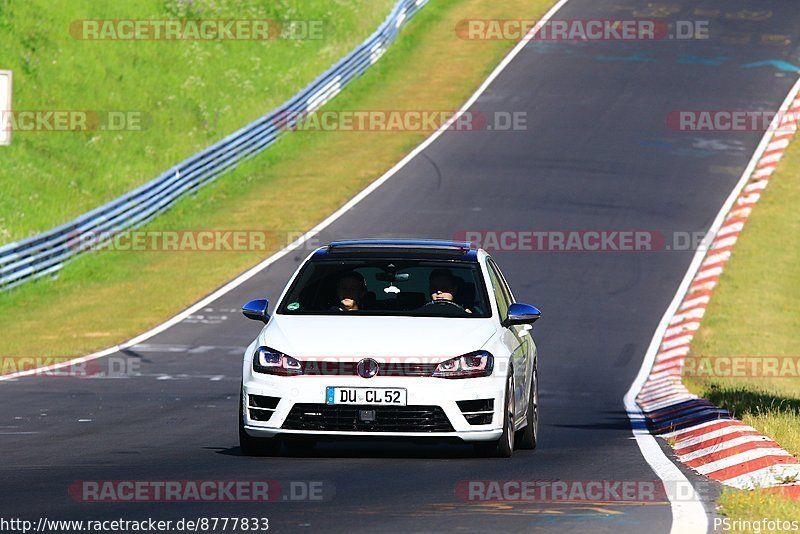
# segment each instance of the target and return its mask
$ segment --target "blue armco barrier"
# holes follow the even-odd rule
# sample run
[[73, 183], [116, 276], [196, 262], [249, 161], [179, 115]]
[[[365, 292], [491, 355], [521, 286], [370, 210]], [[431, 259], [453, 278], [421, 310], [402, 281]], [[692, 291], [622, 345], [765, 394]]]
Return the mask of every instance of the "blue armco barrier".
[[69, 222], [40, 234], [0, 247], [0, 290], [6, 290], [33, 279], [58, 272], [67, 260], [100, 244], [114, 234], [140, 226], [166, 210], [179, 199], [236, 167], [239, 162], [256, 154], [272, 144], [281, 134], [287, 118], [316, 110], [332, 98], [353, 79], [359, 76], [383, 54], [390, 43], [394, 41], [400, 29], [428, 0], [399, 0], [388, 17], [372, 35], [300, 92], [281, 106], [132, 191]]

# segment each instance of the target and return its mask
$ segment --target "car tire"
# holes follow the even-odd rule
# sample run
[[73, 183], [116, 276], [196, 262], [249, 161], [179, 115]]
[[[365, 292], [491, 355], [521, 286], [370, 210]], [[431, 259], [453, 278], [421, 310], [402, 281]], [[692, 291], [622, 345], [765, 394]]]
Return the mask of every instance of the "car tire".
[[513, 453], [515, 443], [514, 416], [515, 412], [514, 381], [513, 372], [512, 370], [506, 380], [505, 405], [503, 423], [503, 432], [498, 440], [484, 443], [479, 443], [475, 445], [476, 451], [482, 456], [490, 457], [507, 458], [511, 457]]
[[242, 456], [266, 456], [277, 455], [281, 450], [282, 444], [278, 438], [264, 438], [254, 437], [247, 434], [244, 427], [244, 417], [243, 408], [244, 404], [243, 395], [243, 391], [240, 390], [239, 411], [239, 443]]
[[531, 382], [529, 397], [528, 409], [526, 417], [526, 426], [517, 432], [516, 444], [518, 449], [529, 450], [536, 449], [538, 438], [539, 405], [538, 372], [537, 365], [534, 365]]

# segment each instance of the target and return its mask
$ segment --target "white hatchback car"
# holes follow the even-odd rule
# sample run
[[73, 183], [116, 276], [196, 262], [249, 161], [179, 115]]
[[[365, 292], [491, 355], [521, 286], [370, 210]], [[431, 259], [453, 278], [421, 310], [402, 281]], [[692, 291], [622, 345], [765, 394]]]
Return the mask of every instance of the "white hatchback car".
[[480, 454], [509, 457], [515, 448], [535, 449], [538, 437], [539, 397], [536, 348], [530, 327], [541, 315], [535, 307], [517, 302], [497, 265], [485, 251], [471, 249], [469, 243], [413, 240], [361, 240], [336, 242], [316, 250], [302, 263], [282, 294], [274, 315], [267, 315], [267, 299], [249, 301], [243, 308], [244, 316], [267, 323], [244, 354], [239, 423], [242, 454], [278, 453], [282, 443], [308, 445], [319, 439], [336, 436], [376, 436], [400, 438], [453, 438], [474, 444]]

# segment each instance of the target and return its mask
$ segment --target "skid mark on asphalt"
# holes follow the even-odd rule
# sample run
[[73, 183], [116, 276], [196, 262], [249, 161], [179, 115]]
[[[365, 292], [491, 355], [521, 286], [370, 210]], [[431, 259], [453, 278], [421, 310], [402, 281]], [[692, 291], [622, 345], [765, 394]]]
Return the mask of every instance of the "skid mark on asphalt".
[[626, 513], [621, 509], [627, 506], [657, 505], [668, 506], [669, 502], [637, 501], [627, 501], [623, 503], [616, 502], [612, 504], [605, 502], [582, 501], [581, 503], [566, 503], [562, 501], [512, 502], [504, 502], [466, 503], [435, 503], [430, 505], [431, 509], [421, 511], [425, 513], [473, 513], [483, 515], [547, 515], [570, 516], [622, 515]]
[[225, 380], [228, 381], [239, 381], [241, 377], [227, 377], [224, 375], [192, 375], [183, 373], [171, 375], [172, 374], [143, 374], [137, 375], [137, 377], [154, 378], [157, 380], [188, 380], [197, 379], [206, 380], [214, 382]]
[[[745, 144], [736, 140], [724, 140], [712, 138], [690, 137], [684, 135], [673, 138], [644, 139], [639, 141], [639, 146], [646, 149], [663, 150], [669, 151], [670, 154], [681, 157], [705, 158], [717, 156], [721, 153], [730, 158], [738, 156], [745, 160], [747, 156]], [[741, 170], [737, 169], [739, 175]]]
[[[627, 514], [624, 510], [627, 506], [657, 505], [662, 506], [669, 506], [669, 502], [637, 501], [616, 502], [612, 505], [606, 502], [595, 503], [590, 501], [578, 503], [515, 502], [453, 503], [433, 503], [417, 509], [414, 513], [424, 516], [446, 516], [450, 517], [454, 514], [465, 515], [488, 516], [548, 516], [561, 519], [571, 519], [622, 518]], [[372, 504], [367, 507], [356, 507], [346, 506], [341, 510], [353, 515], [390, 517], [407, 517], [395, 507], [376, 506]], [[317, 510], [306, 510], [307, 515], [327, 513], [322, 507]]]
[[[635, 49], [636, 45], [620, 43], [618, 47], [621, 53], [612, 54], [606, 53], [595, 53], [589, 47], [593, 42], [577, 42], [566, 41], [562, 42], [531, 42], [526, 47], [539, 54], [555, 54], [570, 58], [588, 59], [599, 62], [623, 62], [646, 63], [663, 61], [679, 65], [706, 67], [729, 67], [749, 69], [756, 68], [772, 68], [778, 76], [789, 74], [800, 73], [800, 67], [790, 62], [783, 60], [770, 59], [738, 64], [733, 62], [734, 58], [725, 55], [715, 54], [702, 55], [698, 54], [677, 53], [666, 50], [659, 50], [655, 52], [645, 52]], [[730, 45], [739, 43], [727, 43]]]
[[237, 308], [222, 308], [206, 307], [198, 313], [190, 315], [181, 322], [184, 324], [200, 324], [209, 325], [220, 324], [228, 320], [231, 315], [237, 315], [242, 311]]

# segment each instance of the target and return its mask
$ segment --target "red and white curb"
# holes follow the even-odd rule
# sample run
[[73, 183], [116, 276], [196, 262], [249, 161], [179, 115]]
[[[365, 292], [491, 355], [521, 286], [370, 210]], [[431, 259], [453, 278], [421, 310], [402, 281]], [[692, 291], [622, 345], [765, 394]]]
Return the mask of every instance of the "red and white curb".
[[748, 218], [798, 129], [797, 118], [800, 111], [799, 82], [782, 107], [783, 113], [779, 114], [765, 138], [746, 182], [725, 214], [719, 229], [664, 330], [649, 373], [636, 398], [652, 434], [671, 440], [678, 460], [698, 473], [729, 486], [746, 489], [794, 486], [793, 490], [800, 489], [800, 461], [773, 441], [756, 430], [732, 418], [729, 413], [690, 393], [682, 384], [681, 371], [695, 332], [699, 327], [715, 287]]

